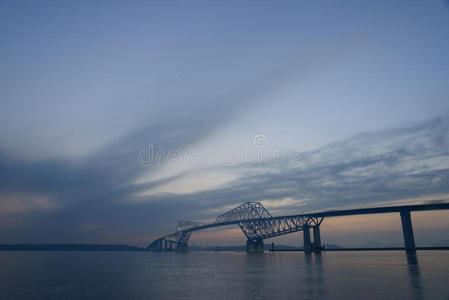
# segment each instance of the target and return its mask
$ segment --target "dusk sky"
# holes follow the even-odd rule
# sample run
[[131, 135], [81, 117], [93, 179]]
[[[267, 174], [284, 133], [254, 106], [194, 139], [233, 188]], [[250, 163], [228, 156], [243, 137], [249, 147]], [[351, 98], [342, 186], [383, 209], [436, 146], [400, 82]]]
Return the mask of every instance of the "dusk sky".
[[[449, 6], [447, 1], [422, 0], [392, 1], [16, 1], [0, 0], [0, 243], [124, 243], [145, 246], [157, 237], [174, 231], [178, 220], [213, 221], [216, 216], [247, 201], [260, 201], [274, 216], [329, 209], [449, 200]], [[399, 215], [324, 220], [322, 232], [324, 242], [363, 246], [373, 241], [402, 243]], [[449, 242], [449, 212], [413, 213], [417, 244]], [[244, 244], [245, 238], [237, 226], [224, 230], [192, 234], [192, 242], [199, 244]], [[300, 245], [300, 233], [283, 237], [280, 242]]]

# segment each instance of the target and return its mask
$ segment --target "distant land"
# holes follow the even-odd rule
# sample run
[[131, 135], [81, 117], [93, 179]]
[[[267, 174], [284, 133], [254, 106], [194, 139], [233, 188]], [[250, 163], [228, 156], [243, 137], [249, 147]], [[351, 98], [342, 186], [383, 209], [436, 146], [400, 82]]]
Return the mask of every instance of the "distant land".
[[0, 251], [145, 251], [145, 248], [135, 246], [131, 246], [122, 244], [0, 244]]
[[[144, 247], [133, 246], [122, 244], [0, 244], [0, 251], [146, 251]], [[232, 246], [214, 246], [206, 247], [191, 245], [193, 246], [189, 246], [189, 251], [246, 251], [246, 245]], [[275, 249], [290, 250], [301, 250], [304, 248], [286, 245], [275, 245]], [[271, 243], [264, 246], [265, 250], [271, 249]], [[338, 248], [341, 246], [329, 245], [329, 248]]]
[[[0, 251], [146, 251], [146, 248], [142, 247], [125, 245], [126, 244], [0, 244]], [[351, 247], [349, 248], [333, 244], [326, 244], [323, 250], [328, 251], [356, 251], [389, 250], [403, 250], [403, 247], [365, 247], [359, 248]], [[189, 251], [229, 251], [246, 252], [246, 245], [232, 246], [213, 246], [205, 247], [193, 245], [189, 247]], [[302, 251], [304, 250], [303, 246], [275, 245], [274, 250], [277, 251]], [[428, 246], [426, 247], [417, 247], [417, 250], [449, 250], [449, 246]], [[265, 250], [272, 250], [271, 243], [263, 246]]]
[[[133, 246], [122, 244], [0, 244], [0, 251], [146, 251], [144, 247]], [[192, 245], [193, 246], [189, 246], [189, 251], [246, 251], [246, 245], [236, 246], [204, 247]], [[301, 247], [297, 247], [285, 245], [276, 245], [276, 249], [299, 250], [304, 249]], [[271, 249], [271, 244], [265, 245], [265, 249], [267, 250]]]
[[[188, 247], [189, 251], [246, 251], [246, 245], [232, 246], [210, 246], [206, 247], [200, 246], [192, 245]], [[277, 250], [281, 251], [285, 250], [290, 251], [303, 251], [304, 247], [302, 246], [296, 246], [276, 244], [275, 243], [274, 248]], [[325, 248], [328, 249], [343, 249], [344, 247], [338, 245], [332, 244], [326, 244]], [[265, 250], [271, 250], [272, 248], [271, 242], [270, 244], [265, 244], [264, 247]]]

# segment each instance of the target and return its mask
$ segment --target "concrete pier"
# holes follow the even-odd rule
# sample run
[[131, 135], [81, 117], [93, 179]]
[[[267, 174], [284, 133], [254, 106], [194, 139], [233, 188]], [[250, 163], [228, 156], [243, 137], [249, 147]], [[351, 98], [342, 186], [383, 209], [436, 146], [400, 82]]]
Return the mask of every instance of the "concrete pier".
[[303, 236], [304, 248], [304, 252], [307, 254], [311, 253], [312, 247], [310, 233], [310, 228], [309, 226], [305, 226], [303, 230]]
[[158, 251], [161, 251], [162, 249], [162, 240], [158, 240], [157, 245]]
[[320, 228], [319, 225], [315, 225], [314, 227], [313, 225], [313, 235], [314, 239], [313, 246], [313, 251], [316, 252], [321, 252], [322, 247], [321, 246]]
[[185, 243], [179, 243], [176, 249], [179, 252], [187, 252], [188, 248], [188, 245]]
[[258, 240], [254, 241], [250, 240], [247, 240], [247, 245], [246, 249], [248, 253], [263, 253], [264, 251], [264, 244], [263, 240]]
[[412, 253], [416, 251], [416, 249], [414, 237], [412, 224], [410, 210], [402, 210], [400, 213], [402, 225], [405, 248], [408, 253]]

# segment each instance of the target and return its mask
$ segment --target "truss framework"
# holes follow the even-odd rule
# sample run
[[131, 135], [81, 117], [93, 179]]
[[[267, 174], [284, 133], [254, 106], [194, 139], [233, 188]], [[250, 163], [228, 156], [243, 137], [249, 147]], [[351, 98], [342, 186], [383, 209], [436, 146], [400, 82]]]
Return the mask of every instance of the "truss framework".
[[263, 218], [271, 218], [271, 215], [264, 207], [260, 202], [247, 202], [217, 217], [215, 223], [227, 223], [231, 222]]
[[324, 218], [319, 218], [303, 216], [304, 217], [281, 217], [261, 219], [256, 219], [244, 221], [238, 224], [248, 240], [253, 240], [253, 241], [265, 239], [294, 232], [301, 231], [307, 227], [315, 226], [319, 226]]

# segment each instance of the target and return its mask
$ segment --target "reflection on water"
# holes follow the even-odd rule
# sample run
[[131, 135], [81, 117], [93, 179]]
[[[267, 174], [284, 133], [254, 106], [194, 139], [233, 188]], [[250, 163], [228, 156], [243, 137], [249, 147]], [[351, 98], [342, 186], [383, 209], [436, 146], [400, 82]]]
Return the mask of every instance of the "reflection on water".
[[407, 255], [406, 253], [407, 259], [408, 269], [411, 287], [415, 299], [422, 299], [423, 297], [422, 285], [419, 268], [418, 262], [418, 258], [416, 254], [417, 253], [408, 253]]
[[449, 251], [425, 251], [411, 256], [399, 251], [365, 252], [325, 252], [321, 254], [305, 255], [301, 252], [281, 252], [258, 254], [226, 252], [154, 253], [140, 252], [0, 252], [0, 299], [150, 299], [171, 299], [175, 298], [190, 299], [262, 299], [270, 298], [283, 299], [344, 299], [348, 298], [365, 299], [449, 299]]
[[305, 255], [304, 258], [305, 263], [304, 266], [304, 271], [306, 287], [306, 294], [307, 298], [312, 299], [321, 299], [325, 296], [326, 292], [324, 278], [323, 273], [324, 275], [324, 271], [322, 268], [322, 253], [318, 253], [313, 255]]

